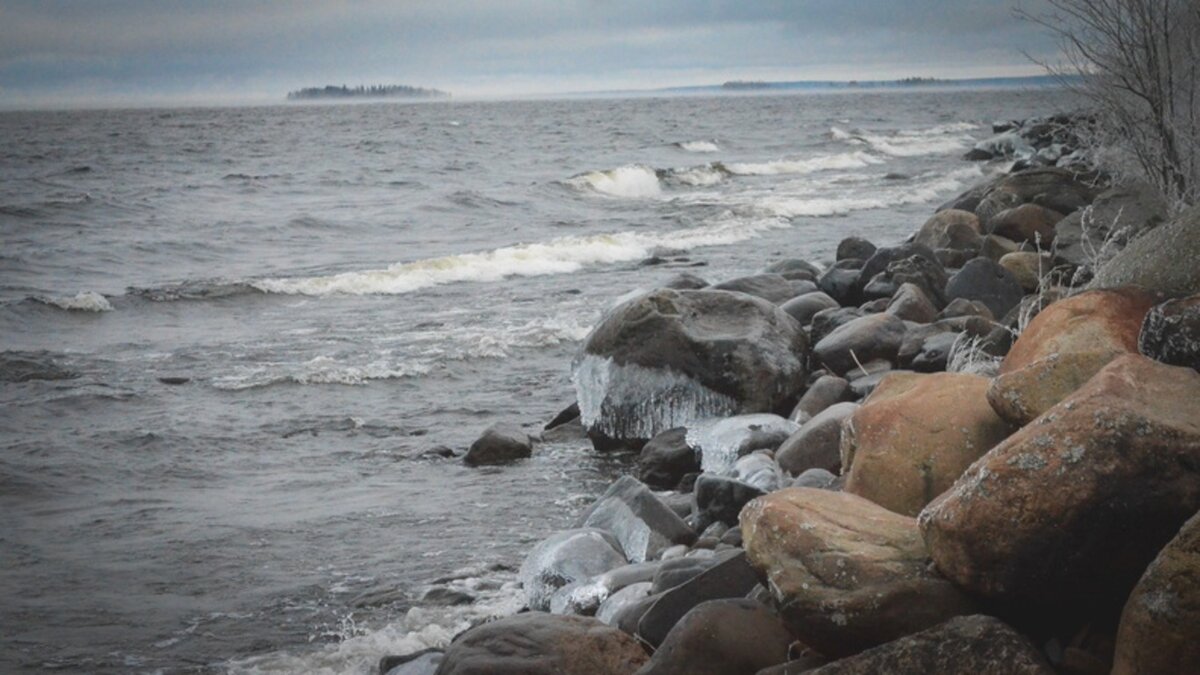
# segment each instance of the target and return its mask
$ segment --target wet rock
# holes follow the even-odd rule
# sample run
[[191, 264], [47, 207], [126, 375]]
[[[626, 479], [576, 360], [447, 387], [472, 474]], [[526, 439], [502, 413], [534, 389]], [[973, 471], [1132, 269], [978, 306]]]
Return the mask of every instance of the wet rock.
[[876, 246], [869, 241], [859, 237], [849, 237], [842, 240], [839, 244], [836, 250], [836, 260], [839, 261], [847, 259], [856, 259], [864, 261], [870, 258], [877, 251]]
[[785, 622], [807, 645], [828, 656], [848, 655], [934, 625], [952, 617], [971, 612], [971, 605], [951, 584], [930, 571], [915, 519], [893, 513], [856, 495], [809, 488], [788, 488], [754, 500], [742, 511], [741, 524], [748, 560], [768, 586]]
[[932, 249], [965, 249], [978, 250], [981, 243], [981, 228], [979, 218], [972, 212], [954, 209], [948, 209], [936, 213], [919, 229], [914, 238], [914, 243], [920, 244]]
[[938, 310], [923, 291], [916, 284], [906, 283], [900, 287], [892, 298], [887, 308], [886, 312], [903, 320], [919, 323], [930, 323], [937, 318]]
[[1112, 674], [1117, 675], [1200, 672], [1200, 574], [1200, 515], [1192, 517], [1162, 550], [1146, 570], [1124, 606], [1118, 632]]
[[900, 370], [892, 370], [889, 368], [866, 373], [850, 379], [850, 385], [852, 393], [856, 399], [863, 399], [870, 395], [889, 374], [896, 373], [908, 373], [912, 371]]
[[822, 272], [821, 268], [805, 260], [799, 259], [785, 259], [773, 263], [764, 270], [765, 273], [772, 274], [779, 274], [789, 278], [796, 278], [787, 276], [799, 273], [807, 275], [808, 280], [819, 278]]
[[638, 624], [637, 635], [654, 647], [661, 645], [673, 627], [690, 611], [701, 603], [711, 600], [744, 597], [759, 582], [742, 551], [729, 554], [718, 554], [717, 563], [685, 582], [661, 594], [641, 618]]
[[866, 314], [863, 310], [855, 307], [842, 307], [819, 311], [812, 317], [810, 332], [812, 341], [816, 343], [838, 328]]
[[764, 451], [757, 451], [737, 459], [732, 477], [741, 482], [766, 492], [772, 491], [779, 488], [784, 480], [782, 471], [771, 455]]
[[836, 475], [824, 469], [814, 468], [805, 471], [795, 478], [791, 487], [825, 489], [834, 489], [834, 485], [837, 480]]
[[911, 242], [896, 246], [879, 248], [863, 265], [855, 291], [855, 299], [861, 299], [861, 294], [863, 287], [881, 272], [886, 272], [891, 264], [915, 256], [920, 256], [940, 269], [940, 264], [933, 250], [926, 246]]
[[785, 301], [797, 295], [788, 280], [779, 274], [760, 274], [733, 279], [710, 286], [712, 289], [745, 293], [768, 301], [777, 304]]
[[1055, 236], [1055, 224], [1063, 218], [1063, 214], [1032, 203], [1028, 203], [999, 212], [987, 222], [987, 233], [1004, 237], [1016, 242], [1028, 242], [1039, 243], [1048, 250]]
[[702, 474], [696, 481], [693, 492], [695, 521], [696, 529], [702, 529], [713, 522], [722, 522], [731, 526], [737, 523], [738, 515], [745, 504], [756, 497], [765, 494], [763, 490], [734, 479], [710, 474]]
[[816, 313], [826, 309], [837, 308], [839, 303], [824, 292], [818, 291], [797, 296], [781, 305], [781, 309], [803, 325], [807, 325]]
[[639, 671], [637, 675], [753, 675], [761, 669], [787, 660], [792, 637], [774, 612], [753, 600], [731, 599], [710, 600], [699, 604], [681, 618], [668, 634], [649, 662]]
[[1043, 275], [1049, 272], [1051, 268], [1051, 261], [1048, 256], [1030, 252], [1015, 252], [1004, 255], [999, 261], [999, 265], [1010, 272], [1026, 293], [1032, 293], [1038, 289]]
[[573, 529], [559, 532], [540, 542], [527, 556], [520, 569], [519, 574], [530, 608], [536, 610], [549, 610], [551, 596], [560, 588], [572, 583], [586, 580], [627, 564], [619, 543], [610, 533], [597, 529]]
[[656, 434], [703, 418], [786, 409], [802, 389], [807, 375], [803, 359], [807, 346], [806, 334], [796, 321], [769, 302], [745, 294], [722, 291], [688, 291], [658, 290], [623, 303], [608, 313], [588, 336], [574, 367], [573, 379], [584, 425], [595, 442], [604, 448], [614, 444], [641, 446]]
[[796, 475], [813, 468], [820, 468], [835, 474], [841, 472], [840, 446], [843, 422], [858, 408], [858, 404], [845, 402], [832, 405], [802, 425], [799, 430], [786, 439], [776, 453], [776, 459], [782, 469], [791, 474]]
[[1200, 293], [1200, 204], [1181, 213], [1170, 221], [1146, 232], [1132, 241], [1127, 246], [1098, 268], [1089, 288], [1111, 288], [1134, 285], [1172, 297], [1183, 297]]
[[662, 288], [681, 290], [696, 290], [705, 288], [710, 284], [701, 277], [690, 273], [684, 272], [675, 275], [662, 284]]
[[422, 603], [427, 605], [442, 606], [454, 606], [470, 604], [475, 601], [475, 597], [467, 593], [450, 588], [440, 587], [435, 587], [426, 592], [422, 597]]
[[624, 587], [614, 592], [601, 603], [595, 614], [596, 618], [608, 625], [616, 626], [616, 617], [624, 610], [636, 603], [645, 600], [649, 595], [651, 582], [639, 582]]
[[415, 653], [402, 656], [386, 656], [381, 659], [379, 665], [379, 674], [384, 675], [434, 675], [443, 658], [443, 651], [438, 649], [426, 649]]
[[837, 403], [848, 399], [849, 391], [849, 383], [843, 378], [830, 375], [822, 375], [808, 389], [797, 404], [789, 418], [799, 424], [803, 424], [829, 407]]
[[814, 360], [836, 374], [845, 374], [858, 364], [877, 359], [895, 360], [907, 328], [902, 320], [890, 314], [880, 313], [855, 319], [835, 329], [819, 341], [813, 349]]
[[949, 488], [968, 466], [1009, 435], [1013, 429], [993, 411], [986, 397], [988, 378], [961, 373], [891, 374], [843, 424], [841, 436], [842, 470], [847, 473], [846, 492], [858, 495], [900, 514], [915, 516], [934, 498]]
[[700, 471], [700, 460], [698, 454], [686, 441], [687, 429], [683, 426], [661, 432], [654, 437], [642, 448], [638, 461], [638, 477], [649, 486], [661, 489], [672, 489], [678, 486], [684, 475]]
[[857, 299], [857, 289], [861, 271], [856, 268], [834, 266], [826, 270], [818, 280], [818, 288], [840, 304], [847, 305], [853, 304]]
[[946, 371], [949, 357], [955, 345], [964, 333], [947, 332], [933, 335], [923, 341], [920, 350], [912, 359], [910, 365], [911, 370], [921, 373], [932, 373]]
[[579, 518], [576, 524], [576, 528], [595, 528], [609, 532], [617, 539], [626, 557], [632, 562], [641, 562], [654, 559], [665, 549], [676, 544], [691, 544], [697, 536], [685, 523], [644, 484], [631, 476], [623, 476], [613, 483]]
[[804, 671], [807, 675], [928, 675], [936, 673], [970, 673], [974, 675], [1053, 675], [1055, 671], [1027, 638], [997, 619], [981, 615], [954, 618], [936, 626], [815, 669]]
[[1156, 189], [1146, 183], [1134, 183], [1127, 185], [1113, 187], [1101, 193], [1089, 207], [1069, 215], [1055, 225], [1056, 234], [1052, 251], [1058, 260], [1075, 266], [1090, 265], [1096, 254], [1104, 248], [1105, 241], [1115, 236], [1119, 243], [1155, 227], [1166, 220], [1168, 211], [1166, 203]]
[[506, 463], [518, 459], [528, 457], [532, 454], [532, 441], [527, 433], [512, 424], [498, 423], [487, 428], [477, 440], [472, 443], [464, 457], [464, 463], [473, 466]]
[[513, 615], [472, 628], [459, 636], [449, 646], [437, 671], [438, 675], [631, 675], [647, 661], [646, 653], [634, 638], [593, 618], [574, 616], [557, 616], [535, 611]]
[[1186, 298], [1169, 301], [1155, 306], [1146, 315], [1139, 334], [1138, 348], [1141, 353], [1160, 362], [1200, 370], [1200, 294]]
[[1012, 273], [988, 258], [980, 257], [968, 262], [962, 269], [949, 279], [945, 290], [946, 298], [950, 300], [961, 298], [980, 302], [988, 307], [994, 316], [1002, 317], [1020, 302], [1024, 294], [1021, 286]]
[[700, 456], [702, 470], [713, 474], [732, 475], [738, 458], [763, 449], [773, 451], [792, 434], [799, 429], [799, 425], [781, 416], [769, 414], [755, 414], [729, 417], [701, 422], [692, 426], [687, 433], [687, 442]]
[[1200, 507], [1200, 417], [1195, 413], [1200, 394], [1200, 375], [1196, 371], [1164, 365], [1132, 353], [1117, 358], [1080, 389], [1010, 437], [969, 468], [950, 489], [920, 513], [921, 528], [937, 567], [956, 584], [1034, 625], [1052, 624], [1065, 626], [1118, 609], [1153, 556]]
[[651, 580], [650, 594], [657, 595], [681, 585], [717, 564], [718, 560], [714, 558], [704, 558], [684, 557], [663, 561]]

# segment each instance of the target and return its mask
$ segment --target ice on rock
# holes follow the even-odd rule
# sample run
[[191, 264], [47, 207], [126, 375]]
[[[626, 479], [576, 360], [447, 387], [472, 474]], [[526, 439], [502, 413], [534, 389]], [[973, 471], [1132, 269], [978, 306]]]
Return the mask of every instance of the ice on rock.
[[735, 464], [733, 478], [766, 492], [771, 492], [780, 488], [784, 481], [783, 472], [773, 458], [762, 452], [754, 452], [738, 459]]
[[700, 453], [702, 472], [731, 476], [735, 474], [735, 465], [739, 457], [760, 449], [775, 450], [792, 434], [799, 430], [800, 424], [777, 415], [764, 413], [737, 416], [707, 421], [689, 427], [685, 442]]
[[612, 358], [585, 354], [577, 363], [572, 375], [583, 426], [612, 438], [651, 438], [664, 430], [688, 425], [700, 419], [726, 416], [734, 413], [738, 405], [733, 398], [712, 390], [690, 377], [665, 369], [646, 368], [635, 364], [616, 364]]
[[591, 528], [582, 528], [559, 532], [542, 541], [528, 554], [519, 571], [519, 579], [523, 586], [530, 609], [544, 611], [550, 608], [551, 597], [557, 590], [574, 582], [586, 580], [627, 563], [618, 543], [608, 532]]
[[595, 615], [597, 619], [612, 626], [618, 614], [624, 609], [650, 595], [652, 582], [638, 582], [625, 587], [617, 591], [607, 598], [599, 607]]
[[631, 562], [639, 563], [658, 558], [662, 551], [676, 544], [690, 544], [695, 538], [695, 534], [673, 510], [663, 502], [645, 485], [631, 476], [624, 476], [612, 484], [600, 498], [580, 516], [578, 526], [599, 529], [611, 533], [616, 539]]
[[600, 576], [584, 581], [572, 583], [559, 589], [551, 596], [549, 606], [551, 614], [593, 615], [604, 601], [609, 597], [611, 590], [604, 582], [604, 577]]

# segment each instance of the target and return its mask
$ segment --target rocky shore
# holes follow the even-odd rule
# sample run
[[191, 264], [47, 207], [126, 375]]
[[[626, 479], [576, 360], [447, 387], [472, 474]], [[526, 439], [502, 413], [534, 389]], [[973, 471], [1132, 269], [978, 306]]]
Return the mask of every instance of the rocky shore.
[[[543, 437], [590, 439], [596, 450], [637, 452], [636, 464], [580, 515], [575, 528], [551, 534], [530, 551], [519, 572], [529, 610], [466, 630], [445, 649], [384, 658], [379, 671], [388, 675], [542, 673], [618, 675], [856, 673], [1200, 673], [1200, 240], [1200, 206], [1170, 216], [1166, 204], [1146, 185], [1119, 184], [1087, 166], [1071, 128], [1085, 118], [1058, 116], [998, 125], [964, 160], [1005, 162], [1007, 170], [943, 205], [903, 243], [887, 246], [847, 237], [832, 261], [784, 260], [752, 276], [711, 283], [689, 273], [616, 306], [594, 327], [573, 364], [577, 401], [548, 425]], [[512, 462], [536, 452], [538, 441], [519, 427], [488, 428], [464, 457], [471, 466]]]

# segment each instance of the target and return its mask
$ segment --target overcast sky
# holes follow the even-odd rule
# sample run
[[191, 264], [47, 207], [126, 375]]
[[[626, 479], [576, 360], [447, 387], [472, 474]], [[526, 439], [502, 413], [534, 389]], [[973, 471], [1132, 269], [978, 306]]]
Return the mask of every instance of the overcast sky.
[[466, 97], [714, 84], [731, 79], [889, 79], [910, 76], [981, 77], [1040, 73], [1021, 52], [1049, 58], [1056, 51], [1052, 40], [1013, 17], [1010, 0], [77, 0], [0, 0], [0, 106], [128, 102], [279, 101], [287, 90], [309, 85], [376, 83], [432, 86]]

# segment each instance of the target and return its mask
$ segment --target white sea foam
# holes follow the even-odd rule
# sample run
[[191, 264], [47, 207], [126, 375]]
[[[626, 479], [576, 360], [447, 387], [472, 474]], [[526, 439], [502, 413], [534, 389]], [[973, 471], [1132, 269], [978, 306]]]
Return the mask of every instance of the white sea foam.
[[900, 205], [925, 203], [936, 200], [948, 193], [963, 188], [983, 175], [978, 165], [972, 165], [940, 176], [931, 176], [894, 186], [865, 188], [862, 192], [845, 196], [829, 197], [826, 189], [799, 190], [795, 192], [775, 192], [759, 195], [749, 202], [750, 207], [758, 211], [761, 216], [787, 218], [836, 216], [862, 210], [879, 209]]
[[724, 181], [729, 172], [710, 164], [672, 170], [667, 173], [669, 180], [689, 186], [704, 187], [715, 185]]
[[113, 310], [111, 303], [102, 295], [93, 291], [83, 291], [73, 296], [63, 297], [39, 297], [35, 299], [45, 304], [55, 306], [65, 310], [72, 311], [104, 312]]
[[215, 388], [230, 391], [238, 391], [289, 382], [302, 385], [321, 384], [333, 384], [354, 386], [366, 384], [373, 380], [398, 379], [423, 375], [432, 371], [432, 364], [419, 362], [394, 364], [384, 361], [358, 365], [344, 363], [327, 356], [318, 356], [306, 362], [298, 364], [275, 363], [263, 364], [239, 370], [231, 374], [214, 378], [211, 383]]
[[729, 163], [724, 165], [725, 169], [735, 175], [751, 176], [756, 175], [803, 174], [829, 170], [844, 170], [862, 168], [884, 161], [865, 152], [856, 152], [833, 155], [821, 156], [798, 160], [780, 160], [758, 163]]
[[628, 165], [619, 168], [603, 171], [592, 171], [567, 179], [567, 184], [580, 189], [586, 189], [617, 197], [630, 198], [646, 198], [655, 197], [661, 194], [661, 186], [655, 169], [640, 165]]
[[838, 127], [831, 127], [830, 132], [831, 139], [866, 145], [876, 152], [895, 157], [909, 157], [933, 154], [942, 154], [956, 152], [975, 141], [965, 133], [979, 126], [968, 122], [958, 122], [921, 129], [902, 130], [887, 134], [878, 134], [859, 131], [851, 132]]
[[695, 141], [689, 141], [678, 143], [678, 147], [688, 152], [703, 153], [712, 153], [721, 151], [719, 147], [714, 141], [700, 140]]
[[471, 253], [392, 265], [386, 268], [323, 276], [261, 279], [250, 282], [252, 286], [268, 293], [321, 296], [335, 294], [401, 294], [432, 286], [457, 282], [490, 282], [513, 276], [536, 276], [574, 272], [586, 265], [629, 261], [644, 258], [658, 245], [684, 250], [702, 246], [723, 245], [751, 238], [770, 228], [787, 226], [774, 218], [749, 220], [725, 217], [695, 228], [658, 232], [622, 232], [581, 237], [566, 237], [533, 244], [521, 244], [478, 253]]

